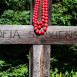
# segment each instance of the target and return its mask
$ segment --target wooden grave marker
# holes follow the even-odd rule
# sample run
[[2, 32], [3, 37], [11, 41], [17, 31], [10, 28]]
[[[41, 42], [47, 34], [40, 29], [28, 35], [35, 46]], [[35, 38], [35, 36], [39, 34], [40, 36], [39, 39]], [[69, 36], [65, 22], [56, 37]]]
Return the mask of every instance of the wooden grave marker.
[[[33, 25], [4, 25], [0, 25], [0, 44], [33, 44], [31, 48], [29, 54], [30, 52], [29, 69], [29, 77], [49, 77], [50, 65], [50, 50], [51, 52], [50, 48], [51, 50], [50, 46], [51, 48], [50, 44], [77, 44], [77, 27], [75, 26], [51, 26], [51, 14], [52, 0], [48, 0], [48, 16], [49, 18], [48, 23], [49, 25], [46, 32], [45, 31], [44, 35], [41, 35], [39, 36], [34, 33]], [[31, 0], [31, 24], [32, 24], [33, 6], [34, 8], [34, 0]], [[40, 22], [41, 14], [41, 5], [40, 3], [39, 15], [38, 19]]]

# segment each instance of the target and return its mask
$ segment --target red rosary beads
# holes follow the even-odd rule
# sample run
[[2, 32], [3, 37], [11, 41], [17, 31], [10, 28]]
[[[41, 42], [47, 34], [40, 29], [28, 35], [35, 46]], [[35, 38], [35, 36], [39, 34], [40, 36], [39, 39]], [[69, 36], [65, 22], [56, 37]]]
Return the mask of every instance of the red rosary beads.
[[33, 13], [33, 19], [32, 17], [33, 21], [34, 29], [37, 34], [42, 34], [47, 30], [48, 22], [48, 0], [42, 0], [42, 13], [41, 22], [38, 22], [38, 12], [40, 0], [35, 0], [34, 12]]

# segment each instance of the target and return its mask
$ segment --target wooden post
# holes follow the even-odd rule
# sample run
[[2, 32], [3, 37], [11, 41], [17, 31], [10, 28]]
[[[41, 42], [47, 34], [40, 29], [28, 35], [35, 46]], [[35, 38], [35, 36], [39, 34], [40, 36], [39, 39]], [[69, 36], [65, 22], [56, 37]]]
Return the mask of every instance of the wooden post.
[[50, 45], [33, 45], [31, 50], [30, 51], [30, 57], [29, 64], [30, 62], [29, 67], [30, 65], [29, 70], [29, 77], [49, 77], [50, 72], [49, 74], [50, 70]]
[[[29, 77], [49, 77], [50, 75], [50, 53], [51, 49], [50, 51], [51, 48], [50, 47], [52, 46], [48, 45], [33, 45], [29, 53], [30, 57], [29, 64]], [[48, 25], [51, 25], [51, 10], [52, 4], [52, 0], [48, 0], [48, 7], [49, 5], [48, 10], [48, 16], [49, 14], [48, 19]], [[38, 21], [41, 21], [42, 7], [42, 3], [40, 3], [38, 14]], [[30, 21], [32, 25], [32, 17], [33, 13], [34, 3], [36, 1], [32, 0], [31, 1], [31, 20]], [[42, 2], [42, 0], [39, 1]]]

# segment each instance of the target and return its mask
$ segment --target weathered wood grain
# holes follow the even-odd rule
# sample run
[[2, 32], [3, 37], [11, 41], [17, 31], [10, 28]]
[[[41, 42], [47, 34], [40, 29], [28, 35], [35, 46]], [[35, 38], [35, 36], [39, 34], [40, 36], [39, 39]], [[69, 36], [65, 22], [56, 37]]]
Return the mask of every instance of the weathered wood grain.
[[31, 55], [30, 59], [31, 57], [30, 62], [31, 64], [29, 65], [33, 66], [29, 69], [32, 70], [30, 72], [30, 76], [28, 77], [49, 77], [50, 63], [50, 45], [33, 45], [33, 46], [30, 52], [31, 52], [30, 55], [31, 53], [30, 57]]
[[22, 26], [18, 25], [0, 25], [0, 44], [77, 44], [77, 27], [75, 26], [48, 26], [48, 28], [44, 35], [40, 35], [42, 36], [38, 35], [37, 36], [34, 32], [33, 27], [32, 25], [20, 25]]
[[33, 51], [34, 53], [33, 49], [33, 45], [31, 45], [29, 52], [29, 77], [32, 77], [33, 75]]
[[32, 19], [33, 15], [34, 3], [35, 0], [31, 0], [30, 7], [30, 24], [32, 24]]
[[51, 18], [52, 13], [52, 9], [51, 11], [52, 7], [52, 0], [48, 0], [48, 25], [51, 25], [51, 20], [52, 16]]

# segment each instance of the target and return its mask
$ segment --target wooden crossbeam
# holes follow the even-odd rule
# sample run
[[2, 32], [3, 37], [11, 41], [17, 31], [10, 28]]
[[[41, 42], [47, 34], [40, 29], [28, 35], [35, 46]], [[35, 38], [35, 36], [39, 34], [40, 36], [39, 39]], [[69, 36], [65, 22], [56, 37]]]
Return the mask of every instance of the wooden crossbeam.
[[0, 25], [0, 44], [77, 44], [77, 27], [75, 26], [48, 26], [47, 30], [44, 35], [39, 36], [41, 35], [37, 35], [34, 33], [33, 26], [31, 25]]

